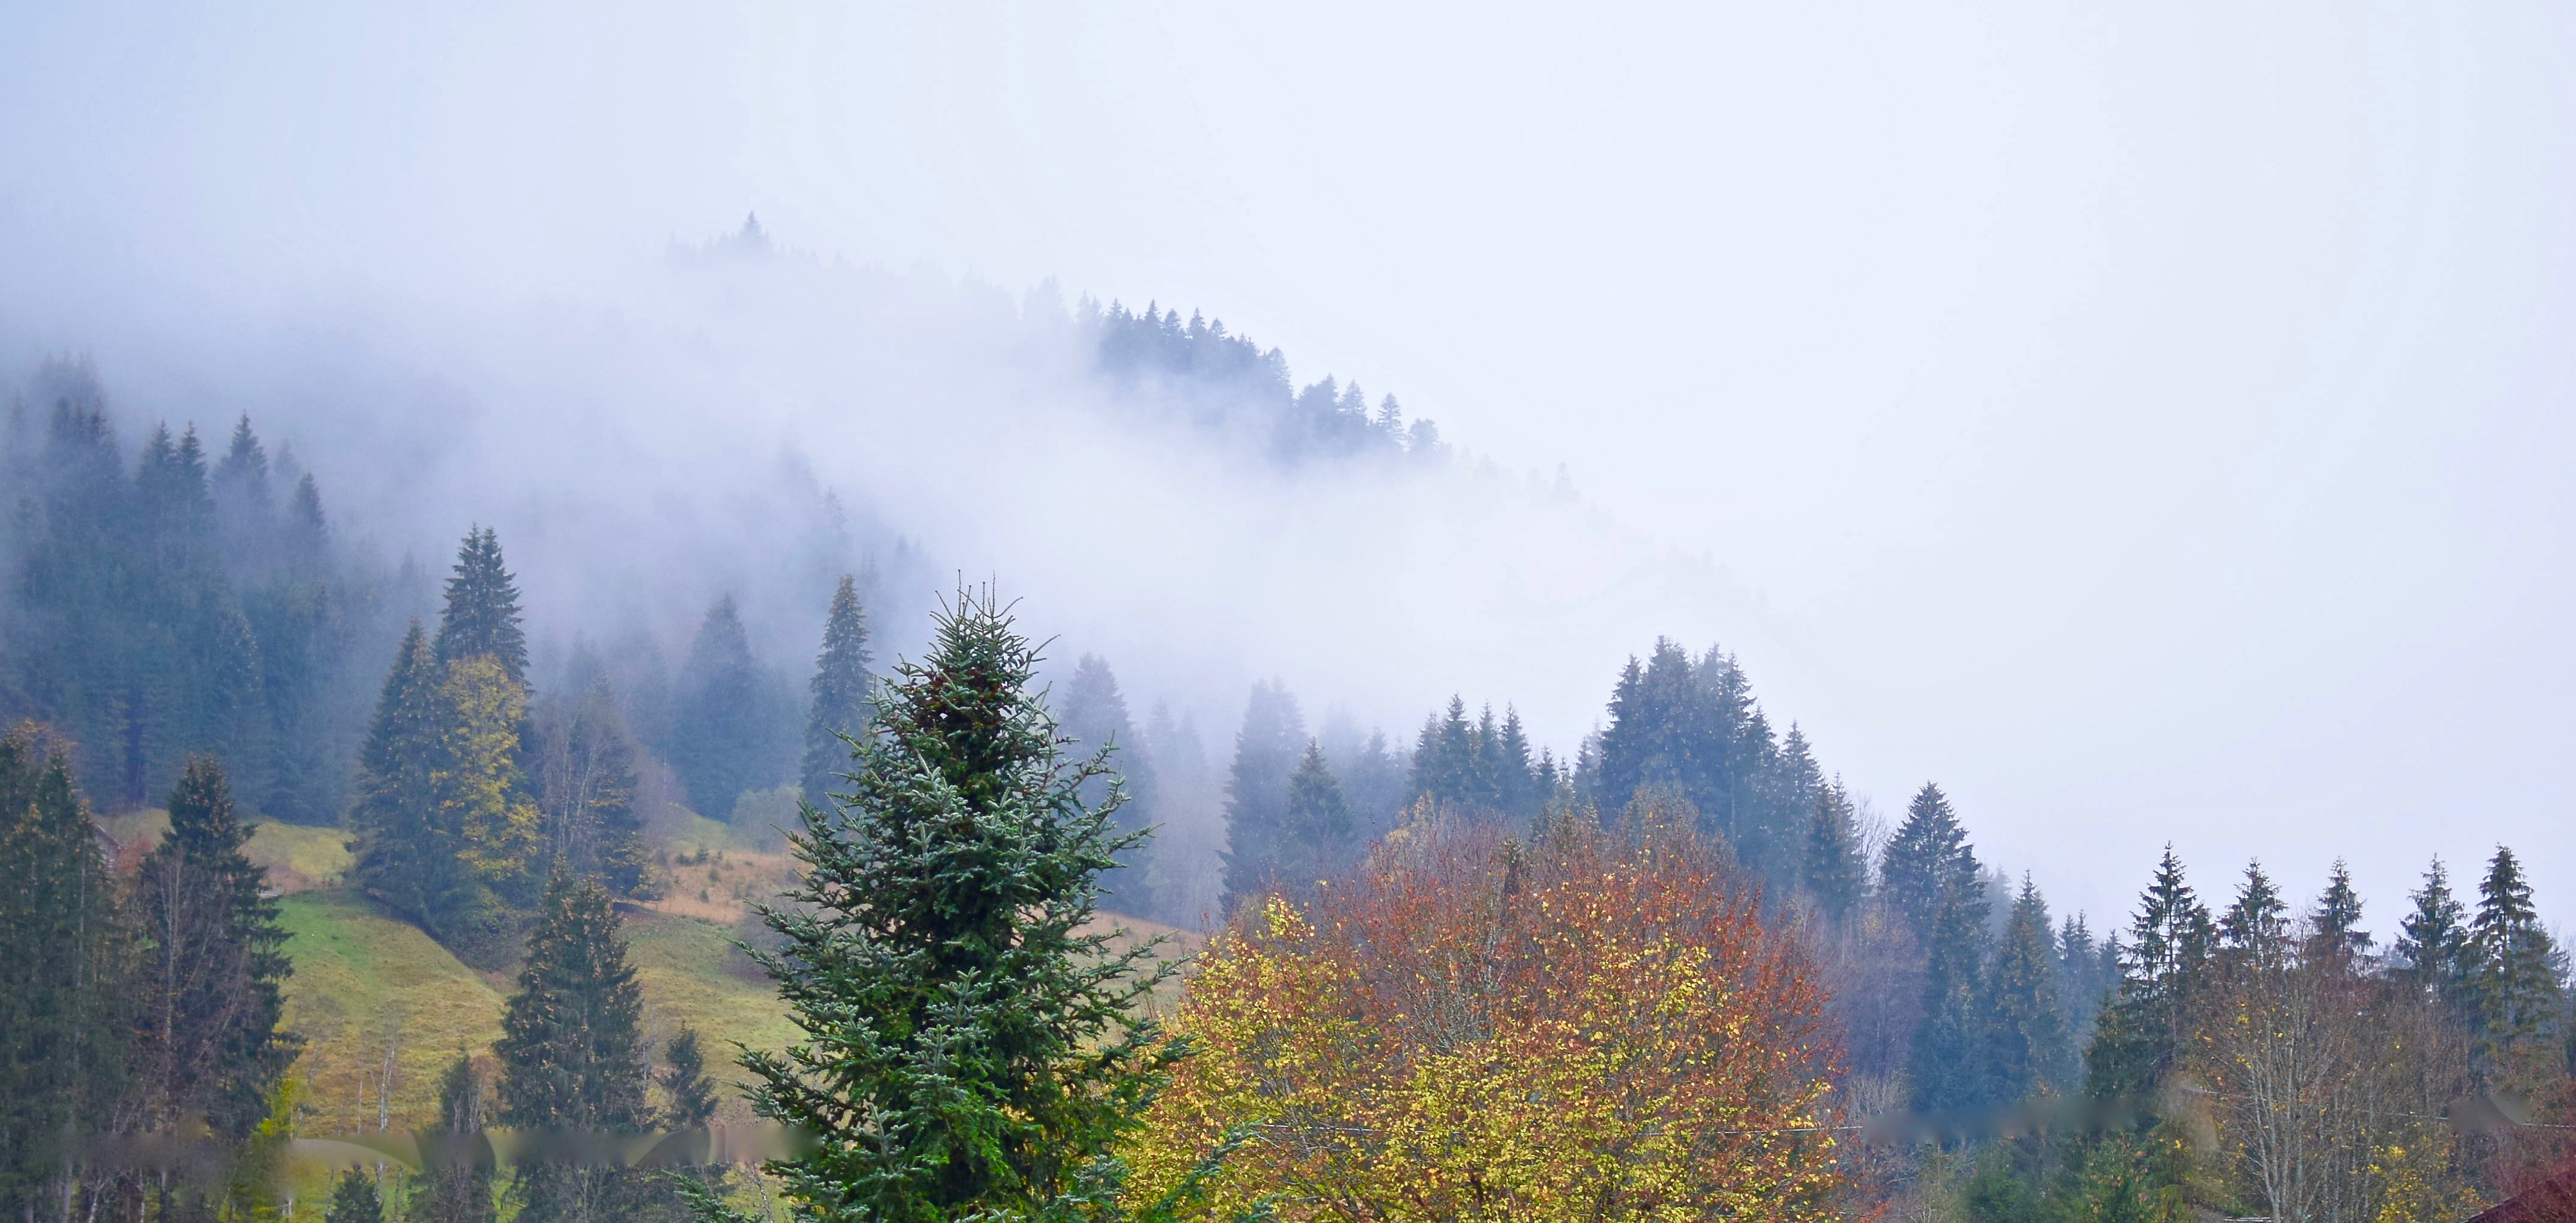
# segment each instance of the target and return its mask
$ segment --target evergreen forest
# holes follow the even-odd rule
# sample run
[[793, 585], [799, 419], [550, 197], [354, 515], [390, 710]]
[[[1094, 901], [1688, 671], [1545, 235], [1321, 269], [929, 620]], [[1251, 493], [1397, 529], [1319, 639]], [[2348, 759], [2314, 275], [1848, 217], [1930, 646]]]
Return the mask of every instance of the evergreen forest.
[[[258, 421], [127, 420], [85, 363], [57, 361], [12, 398], [1, 448], [0, 727], [0, 1214], [40, 1220], [1340, 1220], [2450, 1221], [2576, 1185], [2576, 983], [2514, 848], [2427, 867], [2409, 895], [2365, 899], [2340, 864], [2323, 878], [2276, 877], [2260, 861], [2140, 862], [2149, 884], [2119, 913], [2052, 906], [2044, 862], [2013, 873], [1978, 849], [1977, 816], [1928, 779], [1882, 816], [1724, 648], [1655, 639], [1601, 681], [1597, 729], [1577, 743], [1539, 744], [1508, 694], [1459, 693], [1390, 730], [1269, 679], [1210, 709], [1122, 686], [1114, 659], [1035, 633], [990, 585], [930, 583], [923, 558], [856, 547], [811, 609], [820, 634], [781, 650], [728, 590], [670, 613], [695, 627], [668, 642], [612, 624], [536, 624], [527, 607], [555, 576], [513, 568], [509, 535], [482, 520], [448, 524], [449, 554], [395, 558], [337, 522], [324, 483]], [[1409, 470], [1458, 461], [1435, 425], [1333, 377], [1298, 387], [1283, 356], [1194, 313], [1087, 303], [1073, 315], [1121, 403], [1230, 440], [1274, 466]]]

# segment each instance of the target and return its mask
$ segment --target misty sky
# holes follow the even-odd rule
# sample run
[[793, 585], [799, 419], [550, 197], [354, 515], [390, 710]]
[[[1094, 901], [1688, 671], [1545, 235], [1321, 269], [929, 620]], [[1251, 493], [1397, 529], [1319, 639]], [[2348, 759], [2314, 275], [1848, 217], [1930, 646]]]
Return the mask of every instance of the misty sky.
[[[1616, 662], [1663, 631], [1736, 649], [1776, 720], [1793, 720], [1888, 815], [1927, 777], [1951, 791], [1989, 861], [2038, 872], [2062, 907], [2123, 910], [2168, 837], [2213, 892], [2252, 854], [2305, 897], [2337, 852], [2351, 857], [2383, 938], [2416, 871], [2437, 850], [2461, 872], [2505, 839], [2531, 861], [2545, 913], [2575, 913], [2576, 561], [2576, 11], [2562, 5], [1802, 6], [1273, 6], [759, 4], [54, 6], [7, 0], [0, 39], [0, 351], [12, 379], [40, 351], [135, 352], [153, 335], [234, 336], [254, 346], [352, 299], [433, 318], [515, 317], [757, 212], [783, 243], [853, 263], [1204, 309], [1288, 352], [1300, 377], [1355, 376], [1511, 470], [1557, 467], [1632, 543], [1705, 561], [1723, 580], [1604, 589], [1551, 635], [1544, 611], [1377, 696], [1396, 719], [1451, 690], [1516, 701], [1560, 751], [1595, 721]], [[1436, 614], [1487, 615], [1473, 589]]]

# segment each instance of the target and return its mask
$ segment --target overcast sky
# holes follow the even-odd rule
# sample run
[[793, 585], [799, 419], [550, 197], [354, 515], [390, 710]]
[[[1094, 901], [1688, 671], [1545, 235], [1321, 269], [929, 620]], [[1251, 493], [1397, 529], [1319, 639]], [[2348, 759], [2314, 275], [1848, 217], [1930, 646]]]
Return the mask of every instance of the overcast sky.
[[[2416, 870], [2439, 851], [2463, 874], [2505, 840], [2531, 861], [2546, 912], [2576, 913], [2576, 556], [2576, 10], [2562, 5], [1394, 6], [779, 4], [50, 6], [7, 0], [0, 23], [0, 257], [14, 323], [46, 341], [44, 295], [137, 311], [216, 315], [350, 281], [453, 300], [530, 294], [760, 216], [781, 240], [828, 257], [1202, 309], [1287, 350], [1301, 377], [1354, 376], [1508, 467], [1554, 470], [1629, 528], [1721, 567], [1748, 604], [1643, 608], [1640, 620], [1737, 645], [1775, 719], [1796, 719], [1885, 812], [1928, 777], [1953, 793], [1987, 859], [2041, 872], [2065, 907], [2124, 909], [2169, 837], [2213, 893], [2252, 854], [2309, 896], [2335, 853], [2351, 857], [2384, 938]], [[1535, 662], [1501, 657], [1454, 686], [1509, 695]], [[1530, 711], [1562, 744], [1598, 716], [1597, 704]], [[1643, 641], [1565, 643], [1585, 659], [1645, 649]]]

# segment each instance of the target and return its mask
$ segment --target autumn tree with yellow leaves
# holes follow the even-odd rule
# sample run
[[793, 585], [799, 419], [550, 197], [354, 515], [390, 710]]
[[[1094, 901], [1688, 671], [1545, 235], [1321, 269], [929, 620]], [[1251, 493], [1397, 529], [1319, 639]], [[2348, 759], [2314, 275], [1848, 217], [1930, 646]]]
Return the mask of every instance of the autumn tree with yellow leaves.
[[1245, 907], [1202, 959], [1174, 1025], [1198, 1050], [1180, 1066], [1131, 1157], [1141, 1189], [1175, 1182], [1228, 1136], [1242, 1139], [1203, 1204], [1219, 1219], [1265, 1203], [1288, 1220], [1798, 1220], [1832, 1218], [1844, 1187], [1829, 1081], [1838, 1049], [1825, 1024], [1816, 973], [1795, 936], [1763, 927], [1755, 893], [1684, 829], [1613, 832], [1578, 814], [1547, 817], [1524, 843], [1488, 827], [1418, 823], [1390, 837], [1355, 878], [1324, 887], [1304, 909], [1276, 897]]

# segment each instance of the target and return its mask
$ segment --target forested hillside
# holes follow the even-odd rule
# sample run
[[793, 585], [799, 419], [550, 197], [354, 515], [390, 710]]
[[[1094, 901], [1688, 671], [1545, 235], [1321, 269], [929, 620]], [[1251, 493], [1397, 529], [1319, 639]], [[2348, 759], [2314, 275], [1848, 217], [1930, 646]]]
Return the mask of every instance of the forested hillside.
[[[882, 648], [887, 608], [923, 605], [922, 557], [856, 555], [833, 583], [808, 660], [768, 655], [730, 592], [694, 608], [685, 643], [602, 622], [532, 627], [503, 534], [468, 519], [441, 574], [336, 532], [319, 481], [242, 417], [212, 446], [193, 422], [123, 422], [84, 365], [41, 370], [8, 416], [7, 590], [0, 606], [0, 867], [9, 872], [0, 1196], [25, 1217], [249, 1218], [321, 1188], [280, 1143], [293, 1132], [658, 1131], [759, 1114], [809, 1127], [821, 1153], [771, 1164], [779, 1192], [813, 1202], [863, 1172], [884, 1202], [940, 1210], [1037, 1193], [1163, 1192], [1185, 1218], [1294, 1202], [1283, 1218], [2188, 1218], [2443, 1220], [2532, 1183], [2565, 1159], [2576, 1114], [2570, 972], [2510, 848], [2370, 905], [2343, 871], [2305, 882], [2164, 855], [2132, 914], [2054, 911], [2037, 866], [2013, 878], [1978, 853], [1972, 813], [1926, 781], [1889, 826], [1841, 781], [1821, 745], [1765, 709], [1735, 656], [1660, 639], [1603, 681], [1600, 730], [1565, 749], [1534, 742], [1518, 706], [1456, 696], [1395, 736], [1264, 681], [1219, 715], [1237, 729], [1211, 752], [1192, 709], [1139, 702], [1082, 642], [1030, 643], [990, 591], [954, 590], [910, 653]], [[1136, 411], [1172, 412], [1279, 465], [1446, 462], [1436, 429], [1331, 378], [1294, 390], [1281, 357], [1194, 315], [1076, 311]], [[435, 1219], [675, 1218], [712, 1206], [642, 1168], [550, 1157], [341, 1179], [331, 1209]], [[968, 1123], [921, 1101], [944, 1074], [991, 1075], [1003, 1136], [920, 1175], [833, 1095], [922, 1112], [921, 1135]], [[202, 1138], [205, 1167], [175, 1181], [96, 1155], [95, 1137]], [[773, 1182], [698, 1163], [695, 1185], [740, 1206]], [[1023, 1043], [954, 1064], [940, 1034]], [[1196, 932], [1159, 948], [1111, 931], [1121, 921]]]

